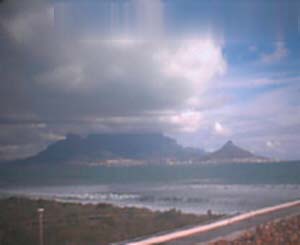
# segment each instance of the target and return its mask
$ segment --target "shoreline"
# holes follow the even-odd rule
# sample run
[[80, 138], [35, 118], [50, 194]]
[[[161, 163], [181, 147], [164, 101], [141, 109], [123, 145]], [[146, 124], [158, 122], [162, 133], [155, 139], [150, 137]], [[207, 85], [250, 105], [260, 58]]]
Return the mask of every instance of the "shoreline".
[[147, 208], [153, 211], [165, 211], [172, 208], [175, 208], [185, 213], [202, 214], [210, 210], [215, 214], [229, 214], [233, 215], [261, 208], [295, 200], [295, 198], [299, 198], [300, 185], [280, 184], [275, 186], [263, 184], [248, 185], [224, 184], [189, 184], [183, 183], [171, 185], [161, 185], [157, 183], [154, 185], [114, 185], [101, 185], [51, 186], [43, 186], [11, 188], [0, 188], [0, 197], [20, 196], [25, 198], [53, 200], [62, 202], [88, 204], [107, 203], [116, 205], [120, 207], [132, 207]]

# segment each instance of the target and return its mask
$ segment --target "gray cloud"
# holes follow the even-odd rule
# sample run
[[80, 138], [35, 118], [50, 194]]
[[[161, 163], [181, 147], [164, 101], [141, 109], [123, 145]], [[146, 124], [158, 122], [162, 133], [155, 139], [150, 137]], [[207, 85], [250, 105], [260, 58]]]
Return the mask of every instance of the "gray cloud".
[[[87, 3], [74, 3], [61, 1], [31, 0], [25, 1], [11, 0], [2, 2], [0, 9], [0, 76], [0, 159], [30, 155], [43, 148], [50, 142], [63, 138], [66, 133], [71, 132], [86, 134], [93, 132], [158, 131], [172, 135], [185, 144], [203, 147], [211, 150], [216, 148], [230, 138], [243, 146], [261, 154], [283, 158], [300, 158], [294, 146], [300, 144], [295, 132], [299, 132], [299, 88], [298, 83], [299, 75], [287, 77], [278, 70], [279, 77], [274, 76], [275, 70], [271, 71], [272, 76], [252, 74], [226, 78], [226, 73], [234, 72], [222, 50], [227, 40], [215, 39], [215, 35], [186, 35], [178, 30], [178, 38], [167, 34], [164, 6], [160, 0], [147, 1], [146, 6], [139, 1], [130, 0], [124, 9], [124, 15], [113, 5], [107, 4], [111, 11], [98, 12], [96, 18]], [[282, 44], [278, 44], [273, 53], [265, 51], [260, 58], [266, 61], [262, 64], [272, 68], [271, 63], [292, 57], [292, 51]], [[240, 89], [246, 94], [253, 94], [250, 100], [238, 99]], [[99, 9], [99, 3], [91, 1], [95, 9]], [[233, 25], [231, 32], [239, 33]], [[249, 70], [258, 68], [256, 63]], [[91, 18], [84, 18], [84, 13]], [[92, 16], [96, 19], [91, 23]]]
[[[48, 142], [61, 137], [69, 131], [83, 133], [106, 131], [193, 131], [199, 127], [201, 114], [193, 108], [205, 104], [205, 101], [198, 101], [191, 106], [188, 101], [205, 93], [210, 87], [209, 80], [226, 72], [226, 62], [222, 52], [222, 45], [210, 38], [196, 38], [189, 40], [169, 40], [161, 37], [163, 26], [163, 14], [159, 1], [155, 1], [143, 11], [150, 12], [139, 17], [144, 28], [150, 30], [141, 34], [142, 27], [134, 34], [130, 32], [126, 34], [105, 36], [103, 32], [92, 32], [80, 31], [81, 23], [77, 21], [71, 24], [78, 27], [75, 33], [64, 33], [65, 23], [59, 21], [59, 11], [67, 16], [73, 8], [65, 4], [58, 5], [52, 2], [31, 0], [20, 4], [16, 1], [4, 2], [0, 11], [1, 29], [0, 47], [2, 56], [0, 61], [1, 83], [0, 123], [2, 148], [12, 155], [14, 151], [25, 153], [19, 147], [34, 149], [26, 145], [36, 145], [36, 150]], [[148, 20], [153, 15], [157, 15], [157, 21], [154, 26]], [[137, 9], [141, 8], [138, 2], [133, 1]]]

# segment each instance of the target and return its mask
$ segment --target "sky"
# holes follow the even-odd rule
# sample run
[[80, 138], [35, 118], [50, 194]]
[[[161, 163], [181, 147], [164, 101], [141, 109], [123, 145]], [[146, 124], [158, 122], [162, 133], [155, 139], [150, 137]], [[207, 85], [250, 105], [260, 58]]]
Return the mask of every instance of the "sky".
[[0, 160], [19, 158], [35, 154], [51, 143], [64, 138], [67, 133], [77, 133], [84, 136], [91, 133], [160, 132], [174, 138], [182, 145], [198, 147], [212, 152], [230, 139], [238, 145], [258, 154], [279, 159], [300, 159], [300, 2], [295, 0], [240, 1], [234, 0], [219, 1], [177, 0], [84, 0], [1, 0], [0, 8]]

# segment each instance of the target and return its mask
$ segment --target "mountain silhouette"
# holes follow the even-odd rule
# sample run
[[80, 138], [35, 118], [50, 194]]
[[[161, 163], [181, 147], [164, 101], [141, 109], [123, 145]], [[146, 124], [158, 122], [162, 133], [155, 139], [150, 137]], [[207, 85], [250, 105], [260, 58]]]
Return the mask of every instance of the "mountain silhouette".
[[86, 137], [82, 137], [78, 135], [72, 134], [67, 135], [66, 139], [55, 142], [36, 155], [26, 159], [27, 162], [36, 163], [59, 163], [78, 162], [82, 163], [87, 162], [92, 162], [111, 159], [121, 159], [150, 160], [158, 162], [168, 159], [173, 159], [185, 161], [199, 159], [206, 153], [202, 150], [197, 148], [183, 147], [180, 145], [173, 139], [158, 133], [146, 133], [142, 134], [136, 133], [118, 133], [113, 134], [91, 134]]
[[255, 162], [260, 161], [264, 161], [268, 159], [260, 156], [257, 156], [252, 153], [251, 152], [241, 148], [236, 145], [230, 140], [229, 140], [219, 149], [213, 152], [206, 155], [203, 159], [205, 161], [212, 161], [216, 162], [231, 161], [251, 162], [251, 161]]
[[252, 153], [237, 146], [230, 140], [223, 145], [219, 150], [211, 153], [207, 153], [201, 149], [181, 146], [172, 138], [156, 133], [145, 133], [141, 134], [137, 133], [116, 133], [114, 134], [92, 134], [84, 137], [74, 134], [68, 134], [64, 140], [60, 140], [51, 144], [44, 150], [33, 156], [26, 159], [17, 160], [17, 163], [42, 164], [46, 163], [55, 164], [73, 163], [74, 164], [101, 164], [106, 165], [110, 162], [118, 162], [117, 165], [126, 162], [145, 164], [160, 164], [211, 163], [221, 163], [226, 162], [230, 163], [259, 162], [265, 162], [269, 160], [263, 157], [257, 156]]

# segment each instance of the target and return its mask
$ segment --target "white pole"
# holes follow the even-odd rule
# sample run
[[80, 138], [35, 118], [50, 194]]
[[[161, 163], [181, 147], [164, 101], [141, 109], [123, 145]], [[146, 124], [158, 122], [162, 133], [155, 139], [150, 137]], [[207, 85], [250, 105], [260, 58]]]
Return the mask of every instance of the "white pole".
[[43, 230], [43, 219], [44, 209], [42, 208], [40, 208], [37, 210], [39, 215], [38, 214], [39, 224], [39, 239], [40, 245], [44, 245], [44, 239], [43, 235], [44, 237]]

